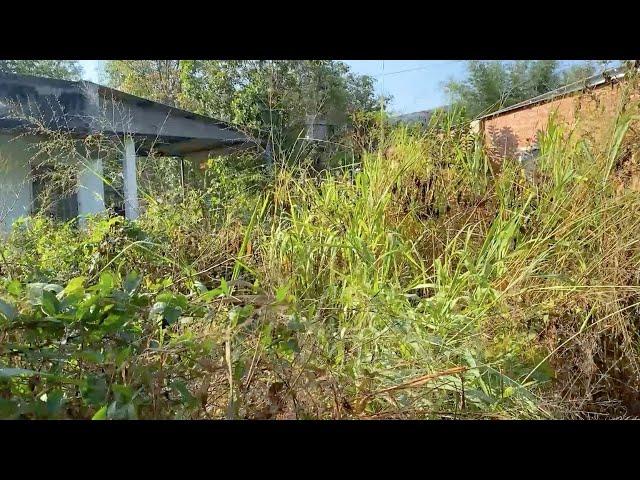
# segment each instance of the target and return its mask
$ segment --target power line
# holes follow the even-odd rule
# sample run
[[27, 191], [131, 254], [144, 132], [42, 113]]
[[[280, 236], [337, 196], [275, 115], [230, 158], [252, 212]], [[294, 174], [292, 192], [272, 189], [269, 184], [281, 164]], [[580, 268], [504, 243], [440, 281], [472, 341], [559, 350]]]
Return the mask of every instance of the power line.
[[[434, 65], [430, 65], [384, 73], [384, 60], [382, 61], [383, 69], [383, 73], [373, 76], [375, 78], [381, 78], [382, 85], [382, 95], [385, 95], [384, 86], [384, 79], [388, 76], [430, 69], [454, 63], [465, 62], [465, 60], [457, 60], [447, 61]], [[503, 108], [504, 104], [507, 100], [513, 91], [534, 81], [534, 78], [528, 78], [518, 84], [510, 86], [506, 91], [501, 93], [501, 98], [486, 108], [479, 114], [477, 118], [489, 113], [496, 107]], [[562, 68], [556, 69], [554, 73], [558, 74], [563, 73], [581, 64], [570, 63], [562, 66]], [[590, 77], [585, 77], [585, 78], [571, 83], [570, 86], [584, 81]], [[567, 87], [569, 85], [563, 85], [561, 88]], [[559, 62], [561, 65], [566, 62]], [[554, 91], [557, 89], [552, 89], [549, 91]], [[549, 92], [544, 93], [548, 94]]]
[[[431, 69], [435, 66], [443, 66], [448, 64], [460, 62], [464, 62], [464, 60], [452, 60], [454, 61], [449, 61], [435, 65], [424, 66], [386, 73], [382, 73], [377, 75], [371, 75], [375, 78], [382, 77], [383, 79], [387, 76], [405, 73], [411, 72]], [[382, 62], [384, 63], [384, 59]]]

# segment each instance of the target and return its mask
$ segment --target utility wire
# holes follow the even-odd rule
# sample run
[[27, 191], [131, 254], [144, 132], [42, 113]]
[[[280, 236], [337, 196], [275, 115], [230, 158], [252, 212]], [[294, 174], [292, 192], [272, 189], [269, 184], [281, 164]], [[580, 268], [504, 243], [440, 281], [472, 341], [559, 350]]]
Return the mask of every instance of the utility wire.
[[[371, 76], [375, 78], [381, 77], [383, 80], [385, 76], [387, 76], [418, 71], [425, 70], [429, 70], [435, 67], [443, 66], [449, 64], [459, 62], [464, 62], [464, 60], [454, 60], [438, 64], [412, 68], [403, 70], [386, 73], [384, 73], [384, 67], [383, 69], [383, 73], [376, 75]], [[383, 61], [382, 61], [384, 66], [384, 59]]]
[[[466, 60], [455, 60], [447, 61], [434, 65], [425, 66], [408, 69], [386, 73], [384, 73], [384, 60], [382, 61], [383, 67], [383, 73], [373, 76], [375, 78], [381, 77], [382, 81], [382, 93], [384, 96], [384, 78], [388, 76], [424, 70], [428, 70], [450, 64], [462, 62]], [[479, 116], [485, 115], [496, 106], [500, 106], [502, 109], [502, 102], [506, 101], [511, 92], [516, 89], [529, 83], [532, 79], [528, 79], [523, 82], [510, 88], [508, 92], [502, 94], [500, 99], [485, 109]], [[573, 67], [573, 65], [567, 65], [567, 66], [556, 71], [556, 73], [561, 73]]]
[[[419, 67], [384, 73], [385, 63], [382, 59], [382, 73], [377, 75], [371, 75], [375, 78], [381, 78], [382, 88], [382, 96], [384, 96], [384, 79], [388, 76], [407, 73], [424, 70], [428, 70], [454, 63], [465, 62], [465, 60], [456, 60], [446, 61], [438, 64]], [[515, 90], [533, 81], [531, 77], [518, 84], [512, 85], [506, 92], [502, 92], [501, 98], [486, 108], [475, 117], [479, 118], [491, 112], [496, 107], [499, 109], [504, 108], [504, 104], [507, 100], [510, 94]], [[542, 95], [583, 82], [592, 76], [588, 76], [584, 78], [541, 94]], [[576, 65], [571, 64], [559, 69], [554, 73], [562, 73], [574, 67]], [[531, 98], [535, 99], [541, 95]]]

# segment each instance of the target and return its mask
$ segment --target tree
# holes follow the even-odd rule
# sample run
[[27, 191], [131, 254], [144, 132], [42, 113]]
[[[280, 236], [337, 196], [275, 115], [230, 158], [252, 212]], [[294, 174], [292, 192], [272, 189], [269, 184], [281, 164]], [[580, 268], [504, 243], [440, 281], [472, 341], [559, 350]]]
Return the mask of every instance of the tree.
[[180, 80], [182, 88], [180, 100], [182, 107], [204, 115], [210, 116], [230, 121], [232, 119], [231, 104], [239, 86], [242, 82], [246, 61], [180, 60]]
[[322, 115], [336, 124], [344, 124], [352, 111], [373, 109], [377, 106], [372, 78], [353, 74], [343, 62], [327, 60], [284, 61], [251, 60], [229, 61], [205, 60], [114, 60], [106, 63], [107, 82], [114, 87], [147, 98], [163, 102], [224, 120], [258, 129], [270, 128], [275, 124], [285, 129], [295, 129], [301, 125], [307, 115]]
[[82, 75], [82, 68], [78, 61], [74, 60], [0, 60], [0, 72], [39, 76], [70, 80], [79, 80]]
[[562, 73], [562, 85], [568, 85], [583, 81], [588, 78], [594, 75], [599, 71], [605, 70], [607, 66], [607, 62], [602, 62], [588, 61], [583, 64], [577, 65]]
[[179, 106], [181, 91], [180, 60], [109, 60], [105, 66], [105, 72], [109, 84], [128, 93], [173, 106]]
[[582, 64], [574, 65], [565, 70], [559, 70], [559, 61], [551, 60], [536, 61], [527, 60], [510, 62], [494, 61], [468, 61], [468, 77], [463, 81], [449, 81], [445, 86], [446, 91], [451, 95], [454, 103], [459, 104], [465, 109], [467, 116], [474, 118], [537, 96], [564, 85], [584, 79], [595, 73], [599, 66], [594, 62], [586, 62]]

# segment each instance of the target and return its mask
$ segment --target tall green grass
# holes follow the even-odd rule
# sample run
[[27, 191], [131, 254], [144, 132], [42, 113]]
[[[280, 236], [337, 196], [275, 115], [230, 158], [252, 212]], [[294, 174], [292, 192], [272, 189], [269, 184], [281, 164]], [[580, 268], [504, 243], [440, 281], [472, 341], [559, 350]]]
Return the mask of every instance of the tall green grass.
[[[426, 131], [404, 127], [389, 128], [348, 165], [317, 173], [288, 161], [276, 166], [272, 182], [246, 201], [242, 186], [233, 186], [238, 205], [252, 206], [242, 214], [207, 212], [200, 198], [186, 198], [180, 205], [152, 205], [131, 236], [120, 232], [118, 248], [112, 248], [106, 229], [97, 227], [79, 250], [69, 249], [69, 229], [54, 236], [18, 229], [3, 251], [4, 264], [12, 265], [27, 245], [39, 245], [29, 260], [41, 266], [38, 275], [64, 276], [115, 269], [123, 279], [130, 269], [142, 270], [149, 297], [166, 288], [175, 291], [186, 325], [153, 331], [152, 339], [181, 352], [195, 340], [209, 370], [191, 369], [185, 388], [204, 397], [203, 407], [192, 406], [192, 417], [271, 418], [286, 415], [298, 418], [560, 418], [638, 415], [639, 355], [638, 323], [640, 242], [640, 192], [633, 190], [627, 174], [637, 161], [633, 128], [636, 117], [627, 110], [609, 128], [609, 141], [597, 145], [554, 118], [540, 138], [540, 154], [535, 175], [528, 179], [518, 161], [506, 158], [497, 171], [492, 170], [481, 141], [454, 112], [436, 117]], [[74, 260], [79, 251], [91, 253], [91, 267]], [[158, 349], [158, 365], [177, 367]], [[55, 273], [56, 256], [66, 258], [63, 271]], [[28, 280], [24, 265], [11, 273]]]
[[469, 131], [442, 120], [425, 133], [399, 128], [387, 135], [387, 144], [363, 156], [359, 171], [327, 174], [320, 178], [281, 172], [273, 218], [261, 240], [259, 279], [268, 288], [286, 287], [296, 300], [296, 308], [306, 319], [318, 319], [318, 338], [327, 339], [320, 350], [323, 364], [339, 372], [351, 398], [358, 398], [420, 376], [457, 367], [467, 368], [463, 375], [448, 375], [433, 381], [429, 389], [406, 390], [399, 398], [372, 398], [366, 412], [421, 412], [443, 409], [452, 412], [462, 406], [480, 411], [499, 411], [508, 416], [540, 416], [622, 412], [635, 408], [629, 401], [637, 383], [637, 325], [638, 209], [640, 198], [634, 190], [614, 195], [615, 166], [632, 158], [621, 146], [633, 117], [626, 115], [616, 120], [609, 145], [590, 145], [554, 119], [540, 139], [541, 153], [534, 181], [528, 181], [517, 162], [506, 159], [500, 172], [492, 175], [479, 142]]

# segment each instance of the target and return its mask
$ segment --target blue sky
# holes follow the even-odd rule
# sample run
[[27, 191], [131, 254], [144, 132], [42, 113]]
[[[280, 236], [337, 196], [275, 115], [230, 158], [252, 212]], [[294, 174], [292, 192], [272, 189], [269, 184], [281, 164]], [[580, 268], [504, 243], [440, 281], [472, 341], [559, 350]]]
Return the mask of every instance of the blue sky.
[[[347, 60], [346, 62], [354, 72], [373, 76], [376, 80], [376, 87], [377, 93], [391, 94], [394, 98], [389, 110], [399, 113], [406, 113], [433, 108], [448, 103], [443, 91], [442, 84], [450, 78], [464, 78], [464, 61], [431, 60]], [[102, 62], [98, 60], [81, 60], [85, 79], [100, 83], [101, 77]]]
[[[376, 79], [376, 92], [394, 96], [389, 109], [391, 113], [407, 113], [434, 108], [449, 103], [443, 88], [444, 83], [450, 79], [463, 80], [465, 76], [465, 61], [461, 60], [345, 60], [355, 73], [370, 75]], [[80, 62], [84, 68], [85, 79], [100, 83], [101, 77], [102, 62], [98, 60], [84, 60]], [[562, 66], [569, 65], [573, 61], [562, 61]]]
[[450, 79], [463, 79], [465, 75], [465, 62], [458, 60], [350, 60], [345, 62], [357, 73], [370, 75], [376, 79], [376, 92], [394, 96], [389, 110], [394, 113], [407, 113], [434, 108], [446, 104], [448, 100], [444, 92], [443, 84]]

